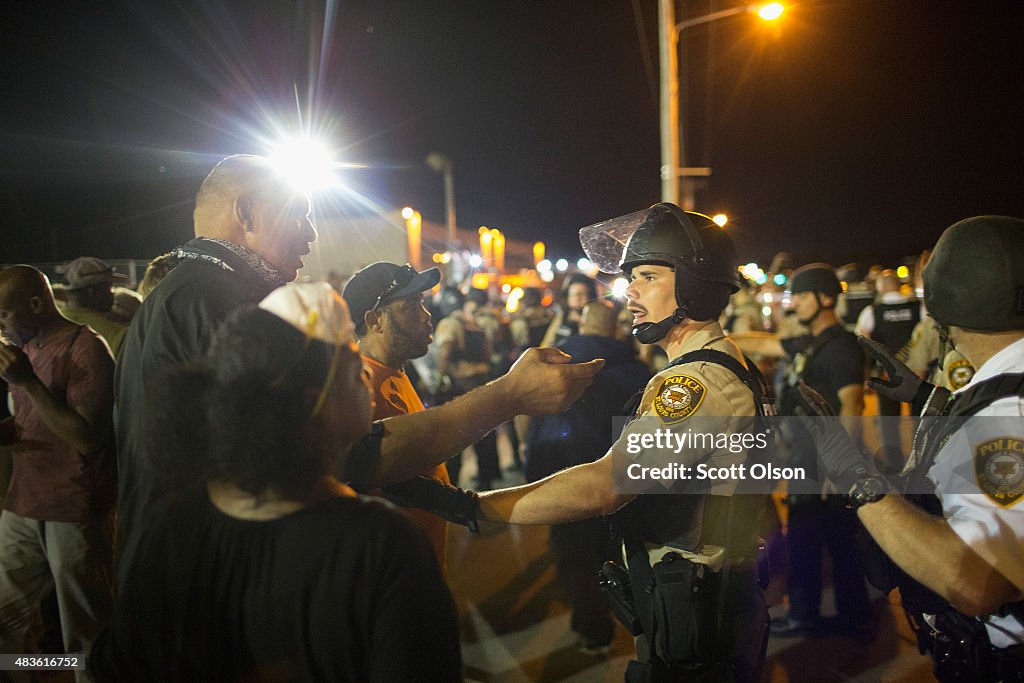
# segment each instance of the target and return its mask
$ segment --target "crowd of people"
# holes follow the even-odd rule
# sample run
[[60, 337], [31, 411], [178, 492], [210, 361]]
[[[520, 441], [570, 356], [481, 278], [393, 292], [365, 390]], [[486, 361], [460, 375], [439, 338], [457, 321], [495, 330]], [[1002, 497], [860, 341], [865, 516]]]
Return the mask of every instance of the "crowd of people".
[[[618, 618], [637, 640], [627, 681], [761, 680], [768, 638], [828, 631], [865, 641], [876, 637], [865, 577], [884, 591], [898, 587], [923, 651], [933, 655], [938, 680], [1024, 680], [1024, 518], [1016, 505], [1024, 489], [1024, 220], [984, 215], [951, 225], [907, 277], [879, 267], [862, 276], [821, 263], [777, 267], [778, 280], [758, 286], [743, 280], [733, 239], [707, 217], [665, 203], [581, 230], [581, 245], [599, 270], [628, 277], [624, 302], [584, 273], [567, 276], [557, 293], [528, 288], [511, 314], [497, 293], [443, 281], [441, 271], [383, 262], [368, 265], [343, 283], [295, 282], [315, 235], [308, 198], [289, 189], [264, 158], [242, 155], [222, 159], [201, 184], [194, 207], [195, 239], [154, 260], [136, 293], [102, 260], [86, 256], [67, 264], [63, 288], [27, 264], [0, 270], [0, 371], [13, 411], [0, 424], [12, 469], [0, 521], [0, 652], [80, 652], [89, 665], [75, 673], [82, 680], [462, 680], [457, 611], [446, 583], [448, 524], [545, 524], [581, 651], [596, 656], [608, 651]], [[631, 489], [620, 486], [624, 463], [657, 463], [658, 452], [633, 446], [656, 431], [681, 432], [702, 418], [727, 418], [730, 430], [746, 433], [770, 423], [776, 414], [796, 419], [781, 424], [778, 457], [823, 474], [776, 491], [731, 480]], [[764, 542], [787, 561], [788, 615], [769, 623], [764, 599]], [[709, 444], [676, 453], [679, 466], [742, 466], [777, 453]], [[526, 484], [502, 489], [497, 431], [504, 429]], [[824, 548], [830, 554], [838, 618], [821, 617]], [[860, 425], [868, 396], [879, 417], [879, 447], [866, 455]], [[890, 419], [901, 414], [932, 416], [906, 448]], [[468, 448], [478, 459], [474, 483], [460, 472]], [[998, 425], [973, 427], [966, 417], [1003, 417]], [[973, 481], [971, 492], [952, 484], [956, 476]], [[771, 494], [784, 501], [781, 524]]]

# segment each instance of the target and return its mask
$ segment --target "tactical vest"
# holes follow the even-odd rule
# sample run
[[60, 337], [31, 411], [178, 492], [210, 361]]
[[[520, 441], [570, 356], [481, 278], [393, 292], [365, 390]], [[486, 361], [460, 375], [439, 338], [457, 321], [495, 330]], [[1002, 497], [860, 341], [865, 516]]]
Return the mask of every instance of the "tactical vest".
[[[840, 325], [834, 325], [825, 329], [818, 335], [810, 338], [807, 344], [801, 349], [792, 354], [792, 359], [787, 366], [785, 383], [778, 401], [778, 414], [786, 416], [796, 415], [796, 407], [802, 404], [797, 387], [803, 377], [808, 365], [819, 350], [829, 342], [847, 333]], [[812, 387], [819, 391], [838, 413], [839, 408], [835, 391]]]
[[920, 303], [913, 300], [906, 302], [875, 305], [873, 309], [875, 322], [874, 328], [871, 334], [872, 339], [880, 343], [893, 353], [897, 352], [910, 340], [914, 328], [920, 320]]

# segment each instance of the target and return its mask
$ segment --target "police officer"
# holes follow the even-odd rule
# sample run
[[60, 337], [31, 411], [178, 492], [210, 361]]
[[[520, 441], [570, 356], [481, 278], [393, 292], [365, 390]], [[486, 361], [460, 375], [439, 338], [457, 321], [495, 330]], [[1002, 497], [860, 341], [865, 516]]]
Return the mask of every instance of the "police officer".
[[[764, 659], [767, 637], [767, 615], [754, 568], [757, 519], [765, 497], [733, 495], [741, 482], [721, 479], [698, 495], [653, 495], [678, 490], [654, 483], [651, 494], [639, 495], [622, 484], [626, 464], [659, 463], [658, 448], [635, 448], [636, 437], [667, 429], [679, 433], [711, 415], [741, 421], [748, 426], [762, 410], [761, 385], [755, 383], [739, 349], [725, 335], [717, 319], [738, 287], [737, 254], [729, 236], [707, 217], [666, 203], [581, 230], [581, 242], [590, 259], [607, 273], [620, 269], [631, 279], [625, 295], [634, 318], [633, 335], [643, 344], [658, 344], [675, 362], [647, 383], [633, 421], [603, 457], [524, 486], [480, 494], [483, 518], [515, 524], [555, 524], [615, 512], [615, 524], [622, 532], [636, 614], [637, 660], [629, 663], [626, 681], [659, 681], [705, 677], [709, 680], [758, 680]], [[688, 466], [744, 464], [749, 452], [733, 453], [705, 445], [671, 453], [672, 462]]]
[[[822, 549], [826, 546], [831, 559], [839, 626], [842, 631], [861, 638], [871, 638], [869, 601], [860, 557], [856, 550], [857, 519], [837, 496], [823, 496], [820, 481], [789, 481], [787, 501], [789, 511], [787, 535], [790, 563], [788, 590], [790, 607], [788, 615], [772, 622], [771, 629], [775, 635], [795, 635], [813, 631], [820, 626], [820, 607], [822, 591]], [[853, 334], [846, 331], [838, 321], [835, 309], [841, 286], [835, 271], [828, 264], [812, 263], [797, 269], [790, 280], [791, 300], [799, 322], [811, 331], [789, 361], [786, 384], [779, 411], [781, 415], [794, 416], [799, 400], [798, 383], [803, 382], [821, 394], [838, 415], [859, 418], [863, 412], [863, 389], [865, 357]], [[813, 468], [816, 457], [813, 443], [804, 430], [786, 430], [792, 465]]]
[[[854, 332], [880, 343], [892, 354], [897, 353], [911, 338], [912, 333], [921, 316], [921, 307], [914, 297], [907, 297], [901, 291], [901, 283], [894, 270], [888, 269], [881, 272], [875, 282], [879, 301], [864, 309], [858, 318]], [[880, 434], [886, 456], [892, 465], [902, 464], [903, 459], [899, 434], [899, 420], [887, 419], [901, 415], [901, 403], [888, 398], [883, 394], [877, 394], [877, 402]]]
[[[962, 353], [978, 371], [969, 384], [952, 395], [923, 382], [877, 344], [865, 344], [888, 369], [888, 382], [874, 381], [874, 388], [895, 400], [917, 402], [926, 416], [938, 414], [940, 419], [922, 421], [915, 439], [915, 450], [895, 492], [884, 479], [865, 473], [865, 463], [844, 433], [834, 422], [808, 419], [830, 477], [848, 490], [863, 524], [891, 562], [888, 580], [898, 585], [922, 649], [932, 654], [938, 680], [1023, 681], [1024, 673], [1024, 508], [1019, 502], [1024, 495], [1024, 399], [1024, 220], [998, 216], [980, 216], [957, 222], [942, 234], [924, 274], [925, 303], [945, 343]], [[805, 392], [815, 412], [827, 412], [822, 403]]]
[[930, 250], [925, 250], [919, 257], [915, 266], [914, 284], [916, 296], [921, 302], [921, 318], [915, 326], [910, 339], [897, 353], [897, 358], [904, 363], [920, 377], [927, 378], [930, 383], [951, 390], [957, 390], [967, 385], [973, 377], [975, 369], [961, 354], [947, 347], [944, 357], [939, 357], [940, 342], [938, 328], [935, 320], [927, 315], [927, 310], [923, 302], [924, 289], [923, 282], [923, 271], [931, 255]]

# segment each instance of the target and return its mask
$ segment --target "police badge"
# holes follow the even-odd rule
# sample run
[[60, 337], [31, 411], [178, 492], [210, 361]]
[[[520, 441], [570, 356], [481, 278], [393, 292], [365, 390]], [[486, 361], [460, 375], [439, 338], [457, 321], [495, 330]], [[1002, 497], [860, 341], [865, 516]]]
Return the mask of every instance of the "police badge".
[[675, 375], [665, 379], [653, 400], [653, 409], [666, 425], [681, 421], [696, 411], [701, 403], [706, 392], [706, 388], [701, 382], [687, 375]]
[[977, 483], [982, 491], [990, 500], [1004, 508], [1013, 506], [1024, 494], [1024, 439], [1004, 436], [988, 440], [977, 445], [974, 454], [974, 466]]

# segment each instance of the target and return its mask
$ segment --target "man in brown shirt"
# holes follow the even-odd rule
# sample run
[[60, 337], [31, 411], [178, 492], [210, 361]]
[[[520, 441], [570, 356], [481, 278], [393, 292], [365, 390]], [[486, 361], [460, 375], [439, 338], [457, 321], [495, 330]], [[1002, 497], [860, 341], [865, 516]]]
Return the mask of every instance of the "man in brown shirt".
[[58, 313], [47, 278], [33, 267], [19, 265], [0, 271], [0, 377], [9, 383], [16, 414], [0, 422], [0, 444], [13, 447], [13, 473], [0, 523], [0, 652], [13, 653], [30, 652], [27, 639], [41, 594], [52, 580], [58, 599], [63, 640], [69, 653], [87, 653], [100, 626], [110, 615], [112, 557], [109, 514], [114, 504], [115, 478], [111, 431], [113, 360], [106, 344], [89, 328], [71, 322]]

